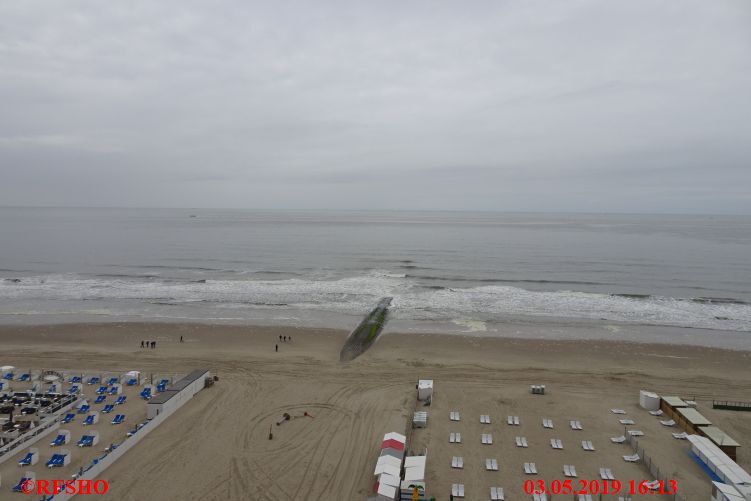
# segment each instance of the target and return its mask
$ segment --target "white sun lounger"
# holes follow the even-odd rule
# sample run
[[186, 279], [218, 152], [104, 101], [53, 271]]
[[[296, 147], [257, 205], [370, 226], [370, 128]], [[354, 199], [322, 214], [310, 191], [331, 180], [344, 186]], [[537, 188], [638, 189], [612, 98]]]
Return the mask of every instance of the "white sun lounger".
[[451, 411], [450, 414], [450, 420], [453, 421], [460, 421], [460, 415], [458, 411]]
[[592, 441], [582, 441], [581, 444], [582, 444], [582, 448], [587, 451], [595, 451], [595, 449], [592, 443]]
[[626, 411], [622, 409], [617, 409], [611, 409], [611, 412], [614, 414], [626, 414]]
[[462, 441], [461, 433], [457, 432], [451, 432], [449, 438], [449, 442], [452, 443], [461, 443]]
[[634, 454], [632, 455], [624, 455], [623, 458], [625, 461], [630, 462], [637, 462], [640, 460], [640, 456], [638, 454]]
[[660, 420], [660, 423], [665, 426], [670, 427], [674, 426], [676, 423], [675, 421], [671, 419], [672, 420]]
[[654, 480], [650, 482], [644, 482], [644, 484], [650, 491], [654, 491], [660, 489], [660, 481], [658, 480]]
[[459, 469], [463, 469], [464, 464], [463, 459], [463, 457], [459, 457], [455, 456], [452, 458], [452, 462], [451, 464], [452, 468]]
[[481, 415], [480, 418], [480, 423], [483, 424], [491, 424], [490, 416], [488, 415]]
[[634, 436], [644, 436], [644, 432], [640, 430], [629, 430], [628, 433], [629, 435]]
[[563, 449], [563, 445], [561, 440], [559, 439], [550, 439], [551, 448], [560, 450]]
[[577, 473], [574, 465], [564, 465], [563, 467], [564, 475], [567, 477], [577, 478]]
[[486, 470], [491, 471], [498, 471], [499, 469], [497, 459], [488, 458], [490, 459], [486, 459]]
[[632, 501], [632, 498], [630, 497], [619, 496], [618, 499], [618, 501]]
[[672, 433], [672, 436], [676, 439], [687, 439], [688, 434], [686, 432], [682, 432], [680, 433]]
[[636, 423], [631, 419], [620, 419], [619, 422], [623, 425], [633, 425]]
[[532, 462], [525, 462], [524, 464], [524, 468], [525, 474], [532, 475], [537, 474], [537, 472], [536, 463]]
[[452, 495], [455, 497], [463, 498], [465, 496], [464, 491], [464, 484], [452, 484]]
[[511, 415], [507, 416], [507, 424], [510, 425], [520, 425], [520, 420], [518, 416], [509, 416]]
[[600, 468], [599, 471], [601, 479], [606, 480], [615, 480], [615, 476], [613, 474], [611, 469], [609, 468]]
[[611, 437], [610, 440], [614, 443], [620, 443], [618, 444], [625, 442], [626, 438], [624, 435], [616, 437]]
[[516, 439], [516, 446], [519, 447], [527, 448], [528, 446], [527, 440], [526, 437], [521, 437], [517, 436]]
[[500, 487], [490, 487], [490, 500], [493, 501], [505, 501], [504, 493], [504, 489]]
[[651, 415], [656, 416], [661, 416], [663, 413], [663, 411], [659, 409], [658, 410], [650, 411], [649, 412]]
[[547, 501], [547, 497], [545, 493], [540, 494], [536, 493], [533, 493], [533, 500], [536, 501]]
[[578, 494], [578, 496], [577, 501], [593, 501], [593, 498], [591, 494], [587, 493], [588, 494]]
[[576, 420], [572, 420], [571, 422], [570, 420], [570, 426], [572, 430], [583, 430], [583, 428], [580, 421]]
[[493, 441], [493, 439], [492, 434], [482, 434], [481, 439], [482, 444], [487, 445], [492, 445]]
[[550, 428], [550, 429], [554, 428], [553, 423], [553, 422], [551, 419], [543, 418], [542, 421], [543, 426], [546, 428]]

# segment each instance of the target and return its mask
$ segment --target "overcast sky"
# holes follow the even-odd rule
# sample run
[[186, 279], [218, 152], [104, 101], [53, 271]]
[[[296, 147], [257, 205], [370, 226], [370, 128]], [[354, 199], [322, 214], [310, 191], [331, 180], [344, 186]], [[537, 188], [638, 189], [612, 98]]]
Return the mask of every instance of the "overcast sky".
[[746, 0], [515, 1], [392, 1], [248, 2], [167, 0], [116, 2], [112, 1], [0, 1], [0, 205], [297, 208], [364, 208], [547, 211], [751, 213], [751, 3]]

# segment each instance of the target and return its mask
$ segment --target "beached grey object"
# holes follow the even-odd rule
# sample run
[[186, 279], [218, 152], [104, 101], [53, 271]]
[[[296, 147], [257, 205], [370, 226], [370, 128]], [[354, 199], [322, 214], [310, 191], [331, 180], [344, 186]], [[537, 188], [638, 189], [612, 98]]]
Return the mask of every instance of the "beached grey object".
[[526, 437], [522, 437], [518, 436], [516, 438], [516, 446], [519, 447], [526, 448], [528, 447], [528, 443]]
[[544, 395], [545, 393], [545, 385], [530, 385], [530, 392], [533, 394], [537, 394]]
[[525, 474], [532, 475], [537, 474], [537, 472], [536, 463], [532, 462], [525, 462], [524, 465], [524, 470]]
[[659, 416], [663, 414], [663, 411], [659, 409], [658, 410], [650, 411], [648, 412], [652, 415], [655, 416]]
[[615, 480], [615, 476], [613, 474], [611, 469], [602, 467], [599, 470], [601, 479], [606, 480]]
[[572, 430], [583, 430], [583, 428], [581, 422], [577, 420], [574, 420], [570, 421], [570, 426]]
[[489, 458], [487, 459], [486, 460], [486, 470], [491, 471], [498, 471], [499, 469], [497, 459]]
[[464, 464], [463, 459], [463, 457], [454, 456], [452, 459], [452, 468], [459, 469], [463, 469]]
[[463, 498], [465, 494], [464, 484], [452, 484], [452, 495], [455, 497]]
[[504, 493], [504, 489], [500, 487], [490, 487], [490, 497], [491, 501], [505, 501]]
[[483, 424], [491, 424], [490, 416], [488, 415], [481, 415], [480, 418], [480, 423]]
[[622, 443], [626, 441], [626, 437], [622, 435], [622, 436], [615, 437], [611, 437], [610, 440], [614, 443]]
[[628, 433], [629, 435], [634, 436], [644, 436], [644, 432], [640, 430], [629, 430]]
[[553, 429], [554, 427], [553, 422], [551, 419], [543, 418], [542, 421], [543, 426], [546, 428]]
[[680, 432], [682, 433], [672, 433], [672, 436], [676, 439], [687, 439], [688, 433], [684, 432]]
[[586, 451], [595, 451], [592, 441], [588, 441], [586, 440], [581, 442], [582, 446], [582, 448]]
[[567, 477], [575, 478], [577, 477], [577, 473], [574, 465], [564, 465], [563, 467], [564, 475]]
[[615, 409], [615, 408], [610, 411], [614, 414], [626, 414], [626, 411], [622, 409]]
[[640, 460], [640, 456], [638, 454], [634, 454], [632, 455], [626, 455], [622, 456], [625, 461], [630, 462], [637, 462]]
[[675, 425], [677, 423], [672, 419], [670, 420], [660, 420], [660, 423], [663, 425], [667, 427], [671, 427]]
[[620, 419], [619, 422], [623, 425], [633, 425], [636, 423], [631, 419]]
[[388, 308], [393, 298], [391, 297], [385, 297], [380, 300], [378, 304], [361, 322], [350, 334], [343, 347], [340, 353], [340, 361], [344, 362], [353, 360], [367, 350], [376, 340], [380, 334], [388, 318]]

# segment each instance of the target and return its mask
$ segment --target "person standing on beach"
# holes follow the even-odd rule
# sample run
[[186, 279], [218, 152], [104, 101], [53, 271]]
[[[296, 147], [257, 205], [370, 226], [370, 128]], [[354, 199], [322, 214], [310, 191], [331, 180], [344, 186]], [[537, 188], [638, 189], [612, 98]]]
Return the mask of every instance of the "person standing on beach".
[[144, 342], [142, 339], [140, 347], [143, 348], [144, 346]]
[[180, 343], [184, 342], [183, 341], [183, 337], [181, 334], [180, 339]]
[[275, 344], [275, 352], [278, 352], [278, 344]]

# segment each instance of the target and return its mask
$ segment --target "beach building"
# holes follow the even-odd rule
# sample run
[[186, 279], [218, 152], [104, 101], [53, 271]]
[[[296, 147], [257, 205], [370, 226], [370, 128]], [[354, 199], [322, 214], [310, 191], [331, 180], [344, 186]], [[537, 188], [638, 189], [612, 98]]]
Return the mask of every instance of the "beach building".
[[675, 422], [690, 434], [700, 434], [699, 429], [701, 427], [708, 426], [712, 424], [709, 420], [693, 408], [687, 408], [678, 408], [674, 418]]
[[677, 413], [679, 408], [689, 408], [688, 404], [682, 399], [676, 396], [663, 396], [660, 400], [660, 409], [671, 418], [677, 421]]
[[179, 407], [183, 401], [191, 398], [206, 386], [206, 379], [210, 378], [210, 371], [207, 369], [198, 369], [191, 372], [183, 378], [176, 382], [165, 390], [149, 400], [147, 404], [147, 417], [151, 419], [162, 413], [171, 412]]
[[698, 429], [698, 434], [711, 440], [715, 445], [732, 459], [737, 461], [737, 449], [741, 445], [718, 427], [710, 425], [711, 426], [700, 426]]
[[419, 380], [417, 385], [418, 393], [418, 400], [423, 401], [427, 400], [432, 399], [433, 389], [433, 380]]
[[659, 409], [661, 404], [661, 400], [659, 396], [655, 393], [643, 390], [640, 390], [640, 406], [646, 410], [651, 411], [655, 411]]
[[[697, 435], [689, 435], [687, 438], [691, 445], [691, 454], [694, 458], [707, 472], [713, 482], [712, 501], [734, 501], [751, 499], [751, 475], [742, 468], [723, 452], [708, 438]], [[728, 487], [717, 486], [721, 483]]]

